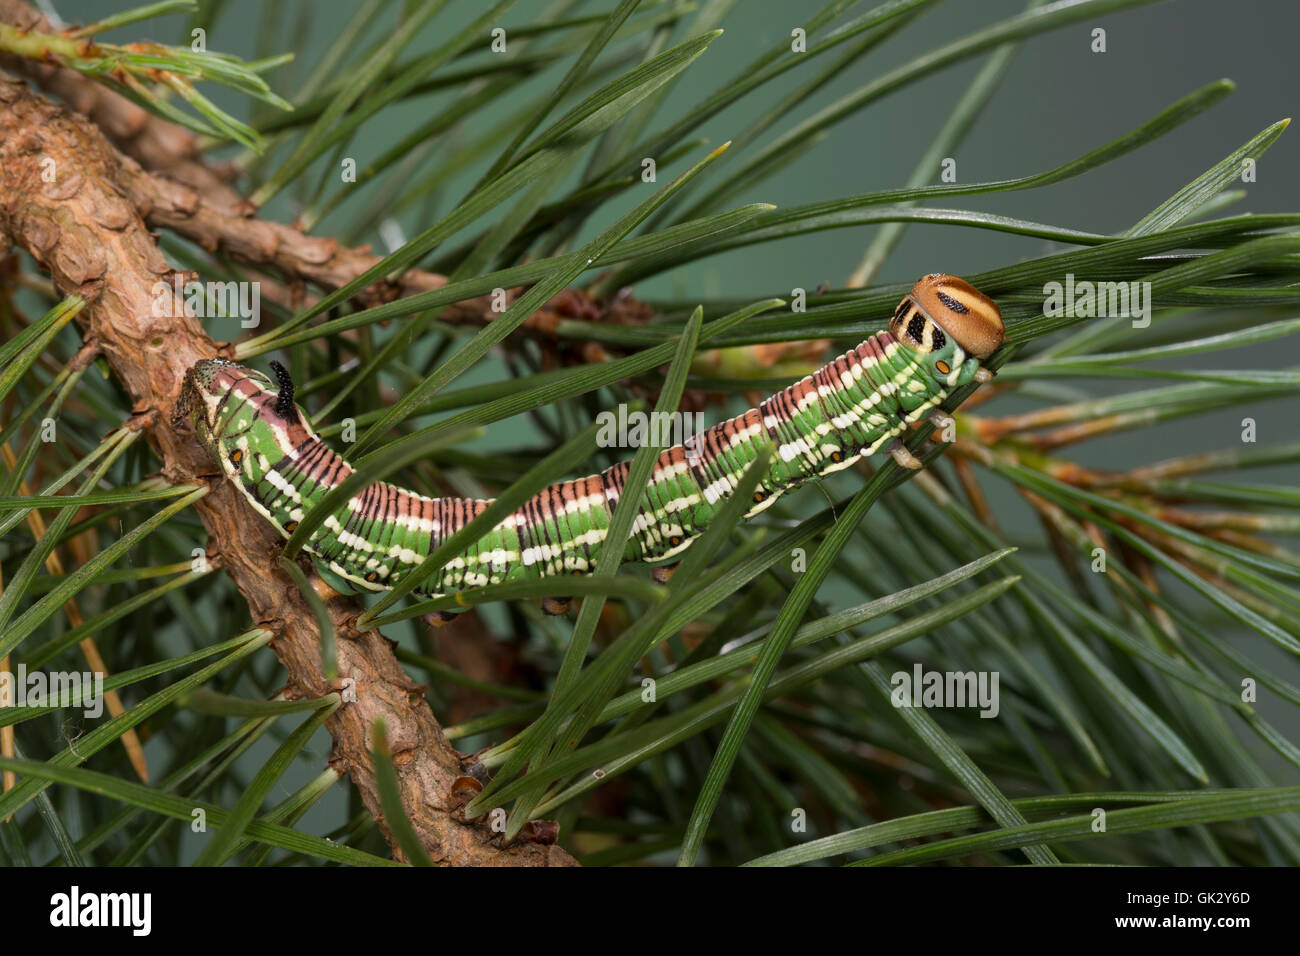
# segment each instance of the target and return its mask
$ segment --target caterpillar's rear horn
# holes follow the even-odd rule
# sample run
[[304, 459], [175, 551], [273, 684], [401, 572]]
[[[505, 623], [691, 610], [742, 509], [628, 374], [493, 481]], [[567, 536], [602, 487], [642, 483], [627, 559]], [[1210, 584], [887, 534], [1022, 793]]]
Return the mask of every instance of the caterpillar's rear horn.
[[276, 404], [276, 413], [287, 422], [293, 423], [299, 420], [298, 409], [294, 402], [294, 387], [290, 376], [286, 368], [277, 361], [272, 360], [270, 365], [276, 377], [279, 389]]

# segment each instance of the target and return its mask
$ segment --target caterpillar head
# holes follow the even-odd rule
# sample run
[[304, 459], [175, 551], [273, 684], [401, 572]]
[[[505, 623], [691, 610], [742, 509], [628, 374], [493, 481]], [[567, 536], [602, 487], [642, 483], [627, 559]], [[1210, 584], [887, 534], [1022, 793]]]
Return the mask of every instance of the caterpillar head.
[[173, 424], [178, 427], [187, 422], [195, 427], [209, 419], [204, 413], [209, 409], [210, 400], [219, 395], [225, 385], [217, 381], [226, 370], [239, 368], [233, 363], [220, 358], [198, 360], [187, 372], [182, 383], [181, 391], [173, 412]]
[[888, 328], [901, 344], [915, 352], [936, 380], [952, 387], [964, 384], [974, 378], [981, 361], [992, 354], [1004, 341], [1004, 328], [999, 309], [992, 300], [965, 281], [952, 275], [935, 273], [923, 276], [900, 303]]

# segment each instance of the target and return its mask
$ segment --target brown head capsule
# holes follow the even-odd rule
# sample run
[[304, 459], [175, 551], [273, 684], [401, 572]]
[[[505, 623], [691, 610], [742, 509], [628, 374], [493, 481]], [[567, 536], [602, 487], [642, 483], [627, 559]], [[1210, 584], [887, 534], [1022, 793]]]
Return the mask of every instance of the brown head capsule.
[[900, 305], [889, 327], [896, 338], [905, 337], [925, 351], [942, 347], [934, 342], [934, 325], [953, 338], [964, 351], [980, 359], [986, 358], [1002, 344], [1005, 332], [999, 308], [992, 300], [963, 279], [947, 274], [935, 273], [924, 276], [916, 282], [908, 296]]

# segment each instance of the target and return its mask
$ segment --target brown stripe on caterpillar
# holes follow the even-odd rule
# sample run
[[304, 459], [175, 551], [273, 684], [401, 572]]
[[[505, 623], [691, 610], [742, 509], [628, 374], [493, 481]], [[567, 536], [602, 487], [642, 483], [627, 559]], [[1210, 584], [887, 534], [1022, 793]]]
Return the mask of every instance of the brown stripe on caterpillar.
[[[704, 434], [690, 435], [684, 444], [686, 452], [685, 456], [688, 467], [701, 493], [703, 501], [707, 503], [706, 490], [711, 484], [706, 465], [706, 451]], [[697, 531], [704, 529], [700, 519], [702, 512], [698, 506], [692, 510], [691, 520], [693, 529]]]
[[782, 392], [778, 392], [763, 400], [758, 407], [763, 426], [769, 439], [778, 447], [784, 443], [778, 431], [780, 424], [780, 403]]
[[564, 524], [561, 533], [571, 550], [575, 566], [587, 567], [585, 554], [581, 552], [582, 545], [580, 541], [581, 536], [578, 530], [577, 518], [580, 508], [576, 509], [572, 507], [580, 502], [578, 482], [572, 479], [555, 485], [560, 506], [560, 515]]
[[[599, 537], [599, 541], [584, 540], [583, 545], [589, 566], [594, 565], [595, 559], [592, 553], [593, 544], [603, 545], [605, 530], [608, 525], [608, 514], [606, 502], [604, 496], [604, 484], [599, 475], [587, 476], [584, 482], [584, 494], [589, 504], [589, 519], [592, 530]], [[604, 521], [598, 521], [596, 517], [598, 507], [604, 516]]]
[[[348, 509], [349, 515], [342, 528], [359, 539], [365, 539], [364, 528], [369, 512], [369, 502], [374, 497], [376, 485], [372, 483], [364, 489], [359, 497], [355, 497], [351, 500], [358, 502], [355, 508], [349, 505]], [[362, 553], [359, 547], [349, 547], [349, 550], [359, 555]]]
[[534, 562], [544, 571], [548, 558], [549, 542], [546, 534], [544, 521], [539, 503], [538, 496], [534, 496], [524, 503], [525, 521], [525, 526], [534, 556]]
[[735, 440], [745, 426], [745, 415], [739, 415], [722, 421], [715, 439], [717, 454], [716, 460], [720, 475], [727, 485], [727, 493], [734, 490], [737, 461], [733, 461], [732, 452]]
[[323, 442], [312, 439], [308, 443], [314, 442], [307, 452], [301, 456], [295, 464], [298, 471], [318, 485], [325, 484], [324, 478], [327, 471], [337, 457]]
[[621, 499], [623, 491], [630, 469], [630, 463], [626, 461], [621, 461], [602, 472], [605, 482], [611, 515]]
[[351, 472], [343, 458], [327, 448], [326, 452], [313, 459], [311, 477], [321, 486], [332, 489], [342, 483]]
[[720, 478], [726, 478], [727, 470], [723, 465], [723, 445], [727, 438], [727, 427], [731, 420], [727, 419], [708, 429], [703, 433], [702, 442], [703, 446], [700, 457], [700, 465], [708, 475], [712, 470], [715, 474], [707, 482], [701, 481], [701, 489], [708, 489]]

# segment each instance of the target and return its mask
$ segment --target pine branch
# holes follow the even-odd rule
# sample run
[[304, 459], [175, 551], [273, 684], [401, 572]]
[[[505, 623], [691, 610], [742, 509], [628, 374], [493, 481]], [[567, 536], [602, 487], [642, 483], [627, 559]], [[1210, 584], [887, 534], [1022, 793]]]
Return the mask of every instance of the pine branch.
[[[198, 445], [173, 427], [171, 412], [186, 370], [200, 359], [218, 355], [218, 349], [177, 301], [170, 316], [154, 315], [154, 285], [172, 274], [135, 209], [114, 188], [122, 160], [89, 123], [30, 93], [21, 82], [5, 81], [0, 90], [0, 232], [27, 251], [49, 272], [59, 290], [78, 293], [89, 303], [77, 317], [87, 339], [97, 344], [133, 402], [135, 427], [141, 428], [164, 464], [164, 474], [173, 482], [194, 481], [212, 469]], [[389, 644], [376, 630], [358, 631], [354, 625], [361, 608], [352, 598], [336, 597], [327, 604], [338, 639], [338, 672], [355, 680], [356, 701], [342, 706], [325, 722], [335, 742], [334, 765], [353, 777], [367, 807], [396, 851], [398, 845], [387, 825], [372, 756], [374, 721], [383, 720], [388, 730], [403, 807], [424, 848], [437, 861], [449, 864], [566, 865], [572, 859], [560, 848], [524, 842], [498, 849], [487, 826], [462, 822], [453, 815], [452, 786], [466, 771], [460, 755], [450, 746], [418, 688], [404, 673]], [[271, 557], [281, 547], [274, 533], [226, 482], [218, 482], [194, 506], [208, 533], [212, 558], [225, 568], [247, 602], [253, 618], [276, 634], [271, 646], [287, 670], [293, 694], [320, 698], [335, 690], [322, 672], [316, 625], [309, 604]], [[50, 190], [42, 179], [41, 158], [53, 159], [60, 187]]]
[[[160, 172], [203, 192], [213, 199], [238, 200], [238, 194], [228, 185], [237, 173], [232, 165], [212, 162], [202, 156], [196, 135], [183, 127], [172, 123], [80, 73], [63, 66], [0, 53], [0, 67], [30, 79], [94, 122], [116, 146], [147, 169]], [[0, 0], [0, 23], [31, 31], [51, 32], [54, 28], [38, 10], [25, 0]]]

